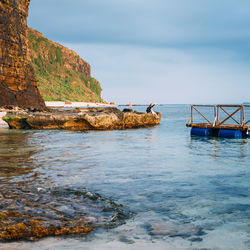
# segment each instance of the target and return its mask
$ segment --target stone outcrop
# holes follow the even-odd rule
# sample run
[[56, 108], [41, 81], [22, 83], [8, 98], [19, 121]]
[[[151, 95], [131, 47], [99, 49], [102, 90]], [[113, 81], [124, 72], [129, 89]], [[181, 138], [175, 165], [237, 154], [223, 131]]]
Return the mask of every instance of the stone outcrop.
[[45, 109], [45, 104], [37, 88], [37, 79], [33, 69], [29, 61], [29, 54], [27, 38], [27, 19], [29, 3], [29, 0], [1, 0], [0, 3], [0, 107], [7, 106], [16, 106], [24, 108], [28, 108]]
[[159, 124], [161, 119], [161, 115], [162, 114], [158, 113], [157, 117], [150, 113], [142, 113], [134, 111], [130, 112], [123, 112], [116, 108], [91, 108], [75, 109], [70, 111], [60, 110], [52, 110], [49, 112], [38, 112], [24, 111], [10, 112], [2, 119], [7, 122], [10, 128], [15, 129], [54, 129], [77, 130], [108, 130], [138, 128], [152, 126]]

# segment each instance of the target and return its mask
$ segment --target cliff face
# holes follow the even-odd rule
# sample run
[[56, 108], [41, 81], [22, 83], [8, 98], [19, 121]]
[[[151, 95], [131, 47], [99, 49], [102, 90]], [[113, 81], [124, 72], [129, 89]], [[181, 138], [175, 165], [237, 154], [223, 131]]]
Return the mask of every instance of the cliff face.
[[38, 80], [38, 87], [41, 94], [46, 101], [83, 101], [102, 102], [101, 95], [101, 88], [99, 82], [95, 79], [91, 77], [90, 65], [76, 54], [75, 52], [59, 44], [49, 40], [46, 38], [39, 32], [33, 29], [29, 28], [28, 35], [31, 56], [31, 61], [36, 73]]
[[37, 86], [37, 79], [33, 69], [29, 61], [29, 55], [27, 37], [27, 19], [29, 3], [29, 0], [1, 0], [0, 3], [0, 106], [18, 106], [24, 108], [34, 108], [41, 109], [45, 108], [44, 102], [39, 93]]

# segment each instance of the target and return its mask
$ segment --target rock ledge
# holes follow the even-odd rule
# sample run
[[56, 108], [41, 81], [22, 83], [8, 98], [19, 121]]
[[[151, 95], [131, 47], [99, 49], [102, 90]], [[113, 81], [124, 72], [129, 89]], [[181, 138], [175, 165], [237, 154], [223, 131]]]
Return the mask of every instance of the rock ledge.
[[139, 128], [152, 126], [160, 124], [161, 116], [159, 112], [157, 118], [153, 115], [149, 113], [143, 113], [134, 111], [130, 112], [123, 112], [118, 109], [113, 107], [107, 108], [79, 108], [71, 110], [53, 110], [41, 112], [42, 111], [28, 111], [24, 110], [14, 111], [8, 112], [3, 118], [4, 121], [6, 121], [11, 129], [54, 129], [77, 130], [118, 130], [134, 128]]

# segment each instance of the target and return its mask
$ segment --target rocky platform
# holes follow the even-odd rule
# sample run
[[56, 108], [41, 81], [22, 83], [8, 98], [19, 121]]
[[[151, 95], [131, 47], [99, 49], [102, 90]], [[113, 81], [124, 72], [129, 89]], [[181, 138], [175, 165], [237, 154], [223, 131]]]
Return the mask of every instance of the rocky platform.
[[160, 124], [161, 116], [159, 112], [157, 117], [149, 113], [142, 113], [127, 109], [123, 111], [113, 107], [109, 107], [107, 108], [79, 108], [71, 110], [63, 110], [35, 111], [20, 110], [16, 111], [9, 111], [3, 118], [8, 124], [11, 129], [54, 129], [77, 130], [117, 130], [147, 127]]

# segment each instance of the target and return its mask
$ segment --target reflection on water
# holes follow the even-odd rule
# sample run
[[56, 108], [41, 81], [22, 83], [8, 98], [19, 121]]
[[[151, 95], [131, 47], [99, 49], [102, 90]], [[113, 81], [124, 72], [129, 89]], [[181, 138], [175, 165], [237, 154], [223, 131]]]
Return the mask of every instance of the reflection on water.
[[[132, 213], [114, 202], [110, 199], [107, 199], [96, 193], [92, 193], [84, 187], [75, 188], [71, 187], [64, 188], [63, 184], [60, 188], [53, 187], [53, 180], [42, 172], [46, 168], [44, 159], [40, 162], [36, 157], [43, 154], [44, 150], [43, 145], [36, 142], [41, 142], [41, 137], [35, 135], [36, 139], [33, 137], [36, 132], [26, 131], [0, 130], [0, 137], [1, 142], [0, 147], [0, 238], [8, 240], [11, 239], [34, 239], [49, 235], [55, 235], [66, 234], [85, 231], [81, 227], [91, 226], [91, 228], [100, 227], [106, 227], [110, 228], [124, 223], [124, 220], [131, 217]], [[63, 153], [60, 157], [68, 158], [71, 155]]]
[[[201, 136], [191, 135], [190, 138], [190, 142], [188, 147], [190, 148], [190, 154], [198, 154], [202, 153], [211, 152], [211, 156], [214, 157], [230, 157], [234, 154], [238, 154], [239, 160], [241, 160], [246, 157], [247, 157], [247, 153], [249, 145], [249, 139], [232, 139], [213, 137], [205, 137]], [[203, 147], [203, 149], [200, 148]]]
[[21, 177], [25, 178], [26, 175], [31, 174], [33, 169], [36, 168], [36, 164], [32, 158], [32, 157], [40, 148], [35, 147], [28, 142], [29, 133], [25, 132], [11, 132], [13, 131], [2, 129], [4, 130], [0, 130], [0, 143], [1, 141], [0, 148], [0, 178], [2, 182]]
[[[249, 229], [250, 207], [250, 177], [249, 173], [250, 151], [249, 139], [231, 139], [196, 137], [190, 136], [190, 131], [185, 126], [189, 113], [189, 105], [165, 105], [154, 109], [162, 112], [162, 123], [156, 127], [137, 130], [84, 132], [60, 131], [0, 131], [0, 167], [1, 188], [4, 199], [0, 199], [3, 209], [13, 206], [20, 213], [26, 211], [36, 217], [42, 216], [44, 222], [62, 223], [62, 218], [75, 222], [83, 221], [99, 228], [88, 237], [82, 236], [65, 240], [47, 239], [38, 243], [31, 243], [34, 249], [42, 249], [53, 244], [52, 249], [76, 249], [87, 246], [93, 249], [103, 248], [126, 249], [130, 247], [138, 248], [177, 249], [249, 249], [250, 233]], [[138, 111], [143, 111], [146, 107], [138, 107]], [[15, 194], [18, 198], [10, 198], [11, 194]], [[23, 242], [21, 246], [32, 246]]]

